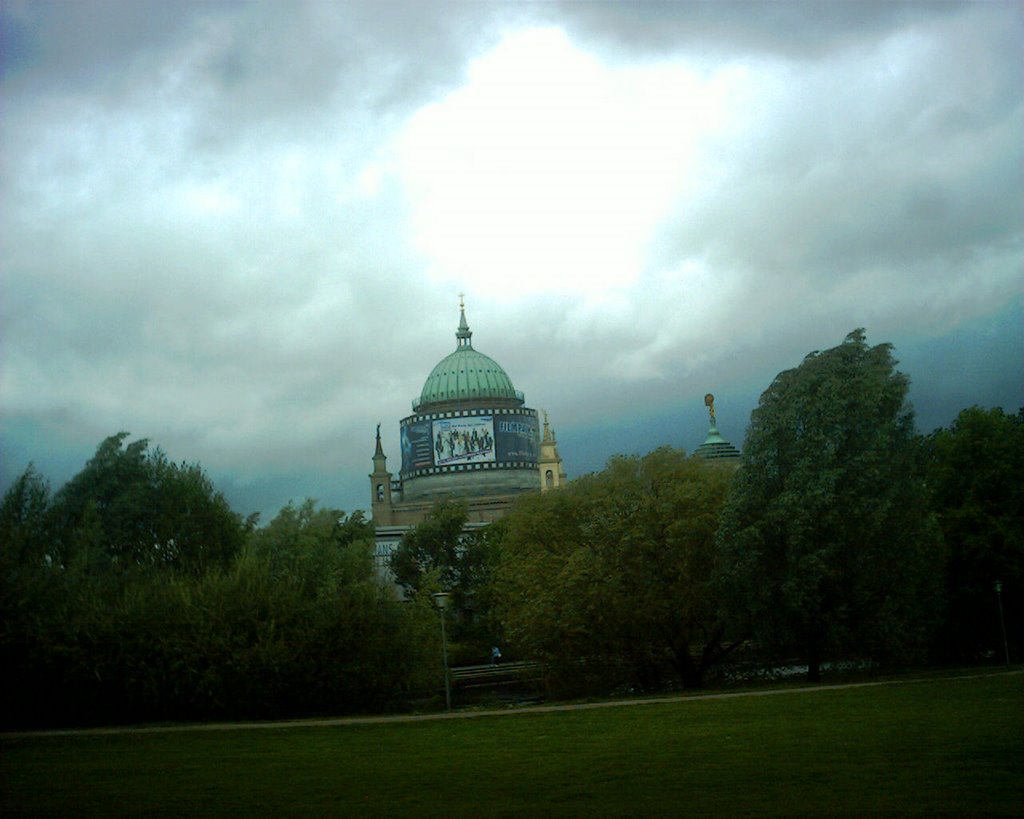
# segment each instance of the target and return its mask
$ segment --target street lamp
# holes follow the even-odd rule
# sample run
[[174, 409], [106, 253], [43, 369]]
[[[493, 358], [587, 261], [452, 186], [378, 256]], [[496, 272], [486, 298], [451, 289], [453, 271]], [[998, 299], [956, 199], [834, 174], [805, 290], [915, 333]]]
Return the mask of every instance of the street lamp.
[[1001, 597], [1002, 584], [1000, 580], [994, 581], [994, 589], [996, 593], [999, 613], [1002, 637], [1004, 648], [1005, 663], [1008, 667], [1010, 663], [1005, 626]]
[[445, 623], [445, 610], [447, 607], [450, 595], [445, 592], [437, 592], [432, 595], [435, 606], [439, 609], [441, 624], [442, 646], [442, 655], [443, 659], [446, 705], [446, 710], [451, 712], [451, 696], [448, 665]]

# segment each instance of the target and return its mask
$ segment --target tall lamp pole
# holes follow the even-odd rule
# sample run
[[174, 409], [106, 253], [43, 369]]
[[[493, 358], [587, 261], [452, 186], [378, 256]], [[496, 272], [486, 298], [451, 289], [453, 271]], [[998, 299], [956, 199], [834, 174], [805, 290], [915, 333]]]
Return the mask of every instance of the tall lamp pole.
[[451, 697], [447, 650], [445, 623], [445, 611], [447, 607], [449, 599], [449, 594], [445, 592], [439, 592], [432, 595], [435, 604], [439, 611], [441, 624], [442, 645], [446, 706], [446, 710], [451, 712]]
[[1001, 599], [1002, 582], [999, 580], [994, 581], [994, 589], [996, 593], [999, 612], [1001, 631], [1004, 649], [1005, 662], [1008, 667], [1010, 663], [1005, 627], [1005, 624]]

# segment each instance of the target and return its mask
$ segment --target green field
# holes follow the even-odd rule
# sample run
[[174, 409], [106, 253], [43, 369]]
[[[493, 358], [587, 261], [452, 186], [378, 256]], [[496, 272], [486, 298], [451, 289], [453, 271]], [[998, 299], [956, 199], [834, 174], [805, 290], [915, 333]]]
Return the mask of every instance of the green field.
[[743, 697], [681, 700], [620, 707], [426, 721], [264, 729], [4, 737], [0, 746], [0, 815], [174, 814], [317, 815], [650, 814], [779, 815], [1021, 815], [1024, 811], [1024, 676], [1013, 674]]

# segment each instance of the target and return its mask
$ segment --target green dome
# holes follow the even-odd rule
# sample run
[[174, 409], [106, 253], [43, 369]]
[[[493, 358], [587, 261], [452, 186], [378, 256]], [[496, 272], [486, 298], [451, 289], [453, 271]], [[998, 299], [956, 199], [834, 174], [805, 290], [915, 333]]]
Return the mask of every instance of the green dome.
[[471, 342], [471, 333], [466, 322], [464, 311], [462, 311], [457, 334], [457, 349], [439, 362], [427, 377], [418, 402], [414, 402], [414, 406], [422, 409], [427, 405], [458, 401], [469, 401], [485, 399], [516, 400], [522, 401], [523, 396], [515, 390], [510, 379], [501, 366], [488, 356], [473, 349]]
[[516, 393], [511, 381], [506, 373], [494, 360], [470, 347], [457, 350], [446, 357], [436, 365], [426, 380], [420, 396], [420, 404], [472, 399], [516, 399]]

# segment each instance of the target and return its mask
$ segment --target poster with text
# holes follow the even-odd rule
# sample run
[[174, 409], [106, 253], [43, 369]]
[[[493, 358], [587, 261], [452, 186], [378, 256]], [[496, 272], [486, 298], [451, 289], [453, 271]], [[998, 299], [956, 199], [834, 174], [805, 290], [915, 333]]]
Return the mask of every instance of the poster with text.
[[401, 472], [403, 476], [411, 474], [416, 470], [430, 468], [433, 464], [432, 455], [431, 426], [430, 421], [425, 420], [403, 425], [401, 431], [402, 467]]
[[539, 431], [537, 417], [530, 415], [517, 413], [499, 416], [495, 422], [496, 452], [498, 461], [536, 462], [539, 448]]
[[442, 466], [471, 463], [495, 462], [495, 443], [492, 416], [473, 416], [441, 419], [433, 421], [432, 436], [432, 445], [435, 465]]

